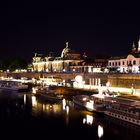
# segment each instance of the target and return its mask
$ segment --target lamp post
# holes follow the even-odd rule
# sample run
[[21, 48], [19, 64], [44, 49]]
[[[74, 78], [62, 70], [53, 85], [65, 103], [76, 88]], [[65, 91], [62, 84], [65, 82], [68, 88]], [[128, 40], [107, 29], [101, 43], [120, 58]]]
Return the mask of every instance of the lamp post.
[[109, 90], [110, 82], [107, 82], [106, 85], [106, 89], [107, 95], [110, 91]]
[[132, 82], [131, 91], [132, 96], [134, 93], [134, 86]]
[[84, 88], [85, 81], [82, 82], [83, 86], [83, 90]]

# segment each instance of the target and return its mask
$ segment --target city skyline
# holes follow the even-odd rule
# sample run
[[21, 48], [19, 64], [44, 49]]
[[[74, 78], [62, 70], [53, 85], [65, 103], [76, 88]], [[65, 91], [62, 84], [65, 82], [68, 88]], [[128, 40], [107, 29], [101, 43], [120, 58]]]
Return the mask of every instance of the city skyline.
[[[1, 59], [10, 58], [15, 56], [24, 58], [30, 61], [34, 53], [40, 53], [47, 54], [52, 51], [53, 52], [60, 54], [62, 50], [65, 46], [65, 42], [69, 42], [69, 47], [77, 52], [81, 53], [86, 52], [88, 56], [92, 57], [97, 54], [102, 54], [115, 56], [116, 55], [122, 55], [127, 54], [131, 51], [133, 40], [137, 46], [139, 38], [140, 32], [138, 7], [136, 4], [126, 3], [117, 4], [109, 3], [93, 3], [95, 4], [77, 3], [73, 4], [73, 3], [68, 4], [64, 3], [36, 3], [16, 3], [14, 6], [14, 3], [9, 3], [7, 8], [0, 8], [1, 12], [0, 19], [1, 17], [0, 30], [0, 47], [1, 45], [0, 57]], [[21, 6], [16, 6], [19, 4]]]

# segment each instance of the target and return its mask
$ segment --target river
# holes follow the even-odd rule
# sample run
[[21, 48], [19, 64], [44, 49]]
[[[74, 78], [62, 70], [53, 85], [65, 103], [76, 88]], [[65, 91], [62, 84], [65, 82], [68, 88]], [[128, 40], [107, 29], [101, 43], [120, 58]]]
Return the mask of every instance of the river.
[[84, 140], [90, 139], [97, 140], [99, 139], [106, 140], [110, 139], [115, 140], [125, 140], [123, 139], [130, 140], [140, 140], [140, 128], [135, 127], [128, 124], [122, 123], [121, 121], [115, 120], [111, 118], [84, 110], [78, 106], [74, 105], [72, 101], [63, 99], [62, 101], [56, 102], [50, 101], [43, 98], [37, 97], [33, 95], [29, 92], [19, 93], [18, 92], [0, 91], [0, 137], [4, 139], [61, 139], [86, 139]]

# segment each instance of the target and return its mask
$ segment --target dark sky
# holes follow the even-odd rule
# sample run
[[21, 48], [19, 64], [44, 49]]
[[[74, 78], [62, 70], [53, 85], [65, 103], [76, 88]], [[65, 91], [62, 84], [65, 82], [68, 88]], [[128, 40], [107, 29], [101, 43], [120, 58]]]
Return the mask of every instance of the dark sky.
[[111, 3], [106, 1], [104, 2], [101, 1], [92, 3], [72, 2], [49, 2], [43, 3], [39, 1], [14, 3], [12, 1], [0, 6], [0, 49], [1, 47], [0, 55], [0, 59], [7, 58], [9, 59], [17, 56], [23, 58], [30, 60], [35, 52], [47, 54], [51, 51], [60, 54], [62, 49], [65, 47], [65, 42], [68, 41], [70, 48], [77, 51], [81, 53], [85, 50], [90, 57], [96, 54], [121, 55], [128, 53], [131, 49], [132, 42], [135, 41], [137, 43], [140, 33], [140, 17], [139, 4], [126, 2], [124, 3], [115, 3], [114, 1]]

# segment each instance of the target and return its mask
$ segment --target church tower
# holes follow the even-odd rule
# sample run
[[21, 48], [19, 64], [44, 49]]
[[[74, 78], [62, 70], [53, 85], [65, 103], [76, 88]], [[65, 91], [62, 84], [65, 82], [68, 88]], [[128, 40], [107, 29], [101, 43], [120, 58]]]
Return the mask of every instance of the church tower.
[[132, 53], [135, 53], [136, 51], [135, 43], [133, 41], [132, 49]]
[[140, 39], [139, 37], [138, 46], [138, 52], [140, 52]]

